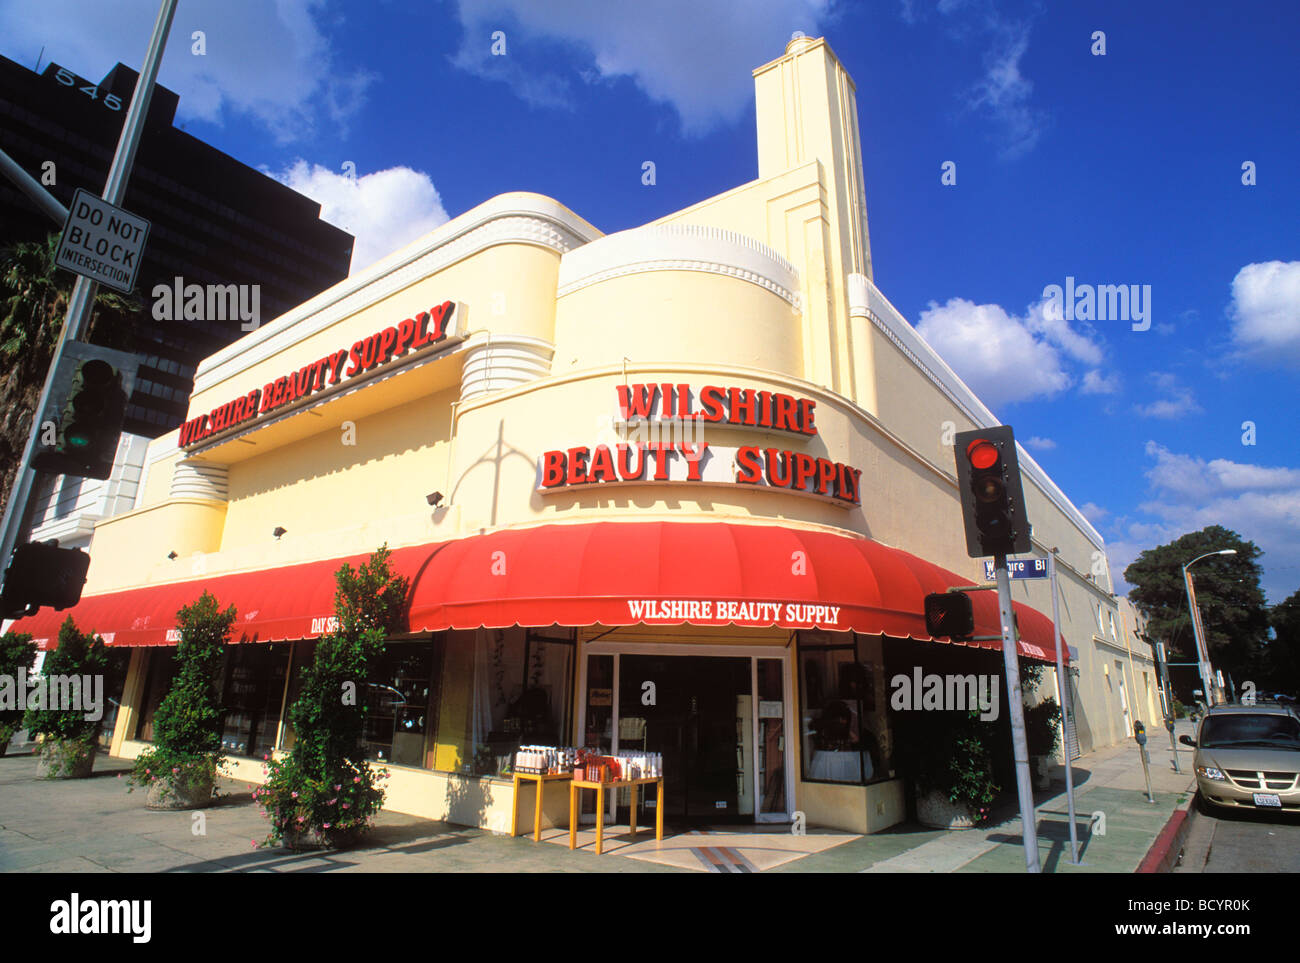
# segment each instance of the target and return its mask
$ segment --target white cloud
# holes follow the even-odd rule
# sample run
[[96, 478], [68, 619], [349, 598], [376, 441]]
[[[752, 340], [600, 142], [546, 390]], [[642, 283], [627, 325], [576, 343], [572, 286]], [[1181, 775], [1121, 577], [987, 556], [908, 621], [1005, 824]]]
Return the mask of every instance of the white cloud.
[[300, 159], [287, 169], [271, 176], [322, 204], [322, 219], [353, 234], [355, 239], [351, 273], [368, 266], [448, 221], [438, 192], [427, 174], [404, 167], [395, 167], [354, 178]]
[[1172, 419], [1199, 412], [1203, 410], [1196, 401], [1191, 389], [1180, 384], [1173, 374], [1165, 372], [1153, 372], [1150, 379], [1160, 393], [1166, 396], [1144, 405], [1135, 406], [1136, 413], [1145, 417]]
[[1141, 551], [1211, 525], [1223, 525], [1258, 545], [1265, 553], [1261, 561], [1264, 572], [1263, 585], [1270, 600], [1277, 602], [1295, 590], [1294, 572], [1300, 567], [1300, 468], [1265, 466], [1220, 459], [1209, 460], [1173, 451], [1153, 441], [1148, 441], [1145, 454], [1155, 462], [1145, 473], [1152, 496], [1138, 507], [1148, 518], [1135, 521], [1118, 520], [1120, 537], [1106, 544], [1113, 566], [1122, 558], [1133, 559]]
[[1232, 300], [1228, 313], [1233, 322], [1233, 337], [1244, 354], [1256, 360], [1300, 366], [1300, 261], [1285, 262], [1275, 261], [1247, 264], [1232, 280]]
[[1086, 371], [1080, 389], [1085, 394], [1113, 394], [1119, 391], [1119, 377], [1117, 373], [1104, 375], [1097, 369]]
[[1080, 506], [1080, 510], [1089, 521], [1096, 525], [1106, 518], [1110, 514], [1109, 510], [1091, 502], [1087, 502]]
[[[629, 77], [650, 99], [673, 106], [687, 134], [698, 134], [741, 117], [753, 94], [750, 70], [779, 56], [795, 29], [816, 37], [816, 27], [828, 14], [831, 0], [750, 0], [740, 8], [731, 0], [660, 0], [654, 3], [612, 3], [596, 0], [456, 0], [465, 36], [453, 62], [462, 69], [509, 84], [527, 102], [545, 106], [571, 105], [573, 81], [601, 80]], [[552, 55], [556, 44], [581, 50], [580, 64], [567, 57], [569, 73], [563, 72]], [[491, 35], [501, 29], [506, 35], [506, 55], [493, 57]]]
[[971, 107], [983, 110], [1000, 130], [1001, 152], [1004, 159], [1013, 159], [1026, 153], [1034, 147], [1046, 127], [1047, 114], [1030, 106], [1033, 84], [1020, 73], [1020, 62], [1028, 47], [1028, 27], [998, 23], [995, 32], [995, 45], [986, 55], [985, 74], [972, 90], [969, 98]]
[[1057, 449], [1057, 444], [1053, 439], [1036, 436], [1032, 436], [1025, 441], [1026, 446], [1033, 449], [1046, 451]]
[[[185, 0], [178, 5], [159, 73], [159, 82], [179, 94], [178, 120], [199, 119], [221, 125], [229, 114], [247, 114], [259, 120], [279, 143], [286, 143], [311, 133], [323, 115], [340, 126], [361, 107], [371, 74], [341, 67], [320, 25], [328, 10], [325, 0]], [[157, 12], [156, 2], [88, 3], [83, 0], [42, 0], [38, 3], [10, 3], [0, 7], [0, 37], [7, 56], [33, 65], [43, 45], [45, 61], [55, 61], [81, 75], [98, 80], [120, 59], [138, 70]], [[204, 32], [205, 55], [193, 54], [193, 32]]]
[[999, 304], [978, 305], [961, 298], [952, 298], [943, 306], [933, 302], [922, 312], [915, 329], [931, 345], [986, 404], [995, 409], [1000, 404], [1057, 395], [1075, 383], [1066, 365], [1067, 358], [1084, 359], [1093, 362], [1102, 360], [1102, 347], [1089, 337], [1089, 333], [1071, 329], [1066, 322], [1045, 317], [1044, 301], [1030, 306], [1024, 318], [1008, 314]]

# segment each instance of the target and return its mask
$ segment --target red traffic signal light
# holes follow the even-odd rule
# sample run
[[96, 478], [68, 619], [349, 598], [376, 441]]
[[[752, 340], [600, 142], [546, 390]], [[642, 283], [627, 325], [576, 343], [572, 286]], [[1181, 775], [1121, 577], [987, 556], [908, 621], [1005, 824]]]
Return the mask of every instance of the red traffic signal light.
[[955, 459], [968, 551], [972, 558], [1026, 553], [1031, 550], [1030, 527], [1025, 513], [1023, 493], [1013, 432], [1008, 425], [957, 433], [955, 441]]
[[964, 592], [928, 593], [924, 600], [924, 609], [927, 633], [933, 637], [944, 637], [954, 639], [963, 639], [971, 637], [974, 631], [973, 610], [970, 597]]
[[0, 594], [0, 617], [7, 618], [31, 614], [45, 605], [61, 611], [79, 603], [91, 556], [80, 550], [59, 548], [56, 540], [41, 543], [29, 543], [16, 547], [5, 575], [3, 590]]

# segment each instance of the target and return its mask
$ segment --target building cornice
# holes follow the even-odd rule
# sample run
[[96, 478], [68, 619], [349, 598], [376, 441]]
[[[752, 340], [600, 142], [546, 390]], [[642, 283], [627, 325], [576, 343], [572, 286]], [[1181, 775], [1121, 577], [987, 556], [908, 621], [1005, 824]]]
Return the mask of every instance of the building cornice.
[[709, 226], [670, 223], [649, 225], [612, 234], [565, 254], [561, 262], [557, 292], [560, 297], [612, 278], [655, 271], [698, 271], [740, 279], [769, 290], [797, 308], [797, 297], [800, 286], [798, 273], [792, 264], [770, 247], [745, 235]]
[[528, 244], [550, 249], [562, 255], [601, 236], [601, 232], [558, 202], [544, 196], [527, 193], [510, 193], [495, 197], [266, 324], [201, 362], [196, 373], [194, 395], [207, 390], [252, 366], [290, 348], [368, 306], [489, 247], [502, 244]]

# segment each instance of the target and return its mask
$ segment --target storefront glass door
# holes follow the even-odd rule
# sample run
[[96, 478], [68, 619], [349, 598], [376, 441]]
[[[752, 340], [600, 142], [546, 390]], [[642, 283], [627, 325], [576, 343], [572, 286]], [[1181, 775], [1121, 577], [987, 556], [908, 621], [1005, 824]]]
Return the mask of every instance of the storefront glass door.
[[[672, 825], [699, 825], [711, 823], [783, 821], [788, 818], [792, 787], [787, 757], [785, 718], [790, 697], [789, 660], [779, 655], [766, 657], [758, 647], [712, 646], [654, 645], [605, 643], [584, 653], [585, 697], [578, 706], [584, 718], [580, 730], [586, 745], [619, 752], [653, 752], [662, 754], [665, 774], [665, 820]], [[641, 793], [637, 822], [654, 819], [654, 793]], [[629, 792], [620, 793], [618, 819], [625, 820]]]

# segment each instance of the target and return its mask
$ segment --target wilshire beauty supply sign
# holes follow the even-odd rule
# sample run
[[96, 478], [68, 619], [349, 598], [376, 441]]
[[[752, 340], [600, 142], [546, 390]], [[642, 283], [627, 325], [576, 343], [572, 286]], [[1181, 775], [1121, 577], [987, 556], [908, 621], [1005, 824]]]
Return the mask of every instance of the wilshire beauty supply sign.
[[212, 435], [260, 418], [310, 395], [395, 361], [408, 353], [418, 351], [446, 339], [452, 331], [452, 325], [456, 312], [456, 302], [447, 301], [357, 341], [349, 348], [341, 348], [318, 360], [212, 410], [183, 424], [180, 429], [179, 444], [184, 447], [194, 444]]
[[860, 504], [860, 470], [849, 465], [783, 447], [713, 445], [702, 440], [702, 426], [711, 424], [730, 429], [789, 433], [803, 439], [817, 436], [814, 401], [780, 393], [733, 387], [703, 386], [696, 395], [688, 385], [634, 385], [616, 387], [622, 426], [630, 430], [648, 426], [677, 429], [696, 440], [633, 442], [574, 447], [544, 452], [538, 463], [538, 490], [547, 493], [584, 485], [652, 482], [719, 483], [773, 487], [826, 497], [846, 506]]

